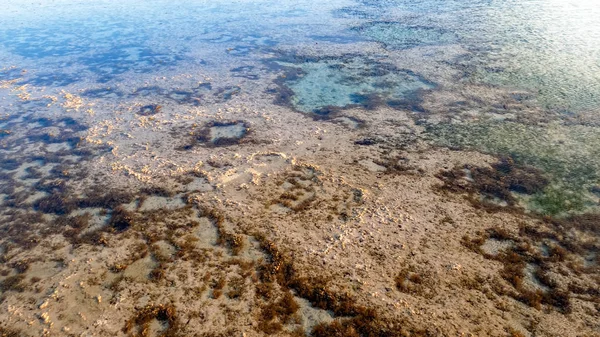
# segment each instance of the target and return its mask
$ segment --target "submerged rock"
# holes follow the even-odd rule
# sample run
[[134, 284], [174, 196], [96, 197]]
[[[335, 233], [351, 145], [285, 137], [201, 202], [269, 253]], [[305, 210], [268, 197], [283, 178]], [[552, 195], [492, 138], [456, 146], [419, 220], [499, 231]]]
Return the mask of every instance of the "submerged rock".
[[[195, 142], [199, 142], [206, 145], [213, 146], [224, 146], [238, 144], [242, 139], [246, 137], [250, 130], [250, 129], [246, 122], [242, 121], [228, 121], [224, 122], [218, 121], [214, 121], [206, 124], [200, 131], [195, 138]], [[190, 148], [194, 146], [190, 144], [185, 147]]]
[[151, 105], [142, 106], [138, 112], [138, 115], [147, 116], [151, 116], [161, 112], [163, 106], [155, 104], [149, 104]]

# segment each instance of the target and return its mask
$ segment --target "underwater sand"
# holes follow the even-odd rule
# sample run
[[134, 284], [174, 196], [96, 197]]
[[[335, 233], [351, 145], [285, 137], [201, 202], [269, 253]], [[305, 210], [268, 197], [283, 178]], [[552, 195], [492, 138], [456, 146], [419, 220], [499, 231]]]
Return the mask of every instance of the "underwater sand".
[[600, 326], [600, 118], [600, 6], [590, 1], [468, 1], [354, 0], [278, 2], [268, 0], [171, 2], [161, 0], [91, 1], [59, 0], [41, 3], [7, 0], [0, 15], [0, 210], [0, 336], [364, 336], [599, 336]]

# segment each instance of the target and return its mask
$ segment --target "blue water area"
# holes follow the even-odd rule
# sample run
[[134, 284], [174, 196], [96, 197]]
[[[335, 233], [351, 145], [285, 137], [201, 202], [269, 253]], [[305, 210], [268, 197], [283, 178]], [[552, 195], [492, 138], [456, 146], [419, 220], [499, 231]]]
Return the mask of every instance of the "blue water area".
[[[330, 33], [329, 29], [320, 23], [331, 17], [329, 5], [316, 8], [310, 2], [290, 6], [269, 1], [233, 2], [212, 2], [204, 1], [177, 3], [160, 0], [146, 2], [132, 1], [125, 4], [88, 2], [69, 5], [63, 4], [32, 4], [24, 2], [9, 9], [0, 18], [7, 23], [0, 28], [0, 46], [5, 52], [28, 60], [30, 74], [21, 82], [37, 86], [67, 86], [84, 80], [105, 83], [138, 73], [157, 74], [168, 70], [185, 69], [186, 64], [198, 62], [198, 54], [219, 58], [219, 62], [234, 62], [226, 57], [247, 57], [253, 53], [267, 52], [282, 42], [293, 43], [310, 39], [309, 35]], [[11, 58], [5, 57], [3, 62], [10, 65]]]
[[[279, 49], [323, 45], [335, 51], [335, 45], [352, 46], [359, 42], [375, 42], [391, 53], [385, 56], [394, 59], [403, 58], [402, 52], [419, 47], [443, 48], [460, 48], [464, 54], [443, 61], [462, 72], [460, 81], [527, 90], [541, 108], [573, 114], [600, 107], [600, 38], [599, 7], [591, 3], [554, 0], [538, 1], [517, 1], [471, 0], [467, 1], [415, 0], [340, 0], [324, 3], [309, 1], [293, 4], [278, 3], [272, 0], [234, 2], [212, 1], [174, 3], [162, 0], [143, 1], [132, 1], [125, 4], [106, 2], [96, 5], [92, 2], [68, 6], [25, 3], [6, 11], [0, 16], [6, 24], [0, 27], [1, 80], [18, 80], [18, 84], [59, 88], [94, 82], [106, 86], [128, 79], [136, 79], [138, 74], [161, 76], [169, 72], [185, 72], [190, 65], [234, 69], [245, 63], [259, 64]], [[288, 80], [286, 86], [293, 91], [295, 109], [310, 111], [329, 105], [343, 107], [368, 101], [365, 97], [377, 97], [389, 102], [413, 100], [415, 90], [407, 88], [429, 80], [408, 75], [409, 79], [371, 76], [355, 69], [360, 62], [353, 61], [336, 71], [319, 63], [309, 63], [300, 67], [305, 74], [301, 79]], [[199, 94], [192, 88], [164, 88], [158, 95], [189, 105]], [[257, 71], [231, 71], [233, 77], [255, 81], [262, 80]], [[95, 98], [120, 98], [120, 94], [85, 91], [84, 96]], [[367, 60], [374, 51], [365, 49], [357, 59]], [[422, 73], [414, 63], [409, 66], [412, 73]], [[134, 92], [137, 88], [123, 88], [123, 93]], [[13, 61], [25, 63], [11, 68]], [[218, 100], [221, 94], [209, 93]], [[222, 94], [225, 101], [232, 95]], [[228, 83], [216, 87], [232, 86]]]
[[[42, 27], [34, 27], [19, 29], [0, 30], [0, 40], [4, 48], [14, 54], [27, 59], [33, 59], [40, 65], [47, 65], [38, 72], [33, 72], [23, 83], [39, 86], [66, 86], [80, 81], [83, 77], [94, 78], [100, 83], [112, 80], [115, 76], [128, 72], [140, 73], [158, 71], [163, 67], [175, 64], [183, 59], [183, 54], [179, 52], [167, 51], [159, 51], [149, 47], [144, 44], [147, 37], [142, 30], [138, 31], [134, 27], [123, 24], [102, 20], [97, 21], [49, 22]], [[75, 66], [79, 70], [77, 74], [70, 74], [63, 69]], [[59, 67], [61, 71], [49, 73], [43, 69]]]
[[[423, 46], [440, 46], [459, 45], [468, 51], [462, 58], [448, 61], [464, 71], [464, 80], [530, 90], [544, 108], [574, 113], [600, 106], [600, 50], [599, 8], [592, 3], [556, 0], [538, 1], [505, 1], [483, 0], [453, 1], [379, 0], [335, 1], [324, 3], [309, 1], [293, 4], [281, 4], [271, 0], [239, 2], [207, 1], [176, 3], [158, 0], [144, 2], [132, 1], [122, 4], [107, 2], [96, 5], [92, 2], [74, 4], [69, 6], [22, 3], [23, 10], [6, 10], [1, 19], [7, 24], [0, 27], [0, 45], [5, 53], [3, 64], [11, 66], [11, 54], [29, 61], [28, 74], [20, 82], [36, 86], [63, 87], [90, 80], [106, 84], [137, 74], [159, 74], [169, 70], [183, 69], [204, 51], [219, 62], [236, 64], [235, 58], [258, 60], [281, 45], [291, 46], [302, 43], [340, 44], [348, 45], [365, 40], [379, 42], [389, 50], [400, 50]], [[18, 71], [2, 70], [0, 78], [7, 80], [19, 78]]]
[[132, 71], [138, 73], [147, 73], [155, 71], [165, 66], [172, 65], [183, 59], [183, 56], [171, 53], [164, 53], [153, 51], [152, 49], [137, 45], [121, 45], [108, 51], [98, 53], [80, 58], [78, 62], [86, 65], [90, 71], [98, 75], [98, 82], [108, 82], [117, 75]]
[[253, 80], [257, 80], [261, 77], [259, 75], [255, 73], [255, 66], [251, 66], [247, 65], [249, 66], [243, 66], [237, 67], [230, 69], [230, 72], [232, 72], [234, 77], [247, 78], [245, 79]]
[[[2, 31], [1, 39], [3, 46], [14, 54], [29, 58], [62, 57], [72, 55], [77, 56], [89, 51], [89, 40], [80, 34], [87, 29], [80, 27], [68, 25], [58, 25], [56, 26], [35, 28], [23, 29], [10, 29]], [[118, 38], [114, 35], [113, 39]]]
[[[92, 97], [97, 95], [114, 98], [119, 97], [140, 97], [149, 98], [159, 102], [172, 103], [198, 106], [202, 104], [212, 104], [229, 100], [234, 96], [240, 93], [242, 87], [236, 86], [226, 86], [214, 87], [210, 82], [205, 82], [189, 88], [171, 89], [163, 88], [156, 86], [136, 88], [132, 93], [126, 94], [110, 89], [96, 89], [91, 91]], [[88, 92], [87, 90], [84, 94], [85, 96]]]
[[116, 89], [108, 87], [103, 88], [89, 89], [88, 89], [82, 92], [81, 96], [85, 97], [96, 98], [116, 98], [123, 97], [124, 93]]
[[37, 73], [33, 72], [26, 80], [19, 82], [22, 84], [28, 84], [36, 86], [57, 87], [61, 87], [73, 84], [79, 82], [83, 77], [79, 74], [72, 74], [56, 72], [47, 72]]
[[22, 76], [23, 72], [23, 69], [15, 67], [11, 67], [4, 69], [0, 70], [0, 80], [7, 81], [18, 79]]

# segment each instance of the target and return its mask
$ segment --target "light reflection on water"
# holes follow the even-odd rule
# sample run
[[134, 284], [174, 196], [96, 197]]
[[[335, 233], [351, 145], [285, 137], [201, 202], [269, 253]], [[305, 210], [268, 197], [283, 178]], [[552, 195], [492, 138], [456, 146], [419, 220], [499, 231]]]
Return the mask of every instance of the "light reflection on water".
[[[594, 2], [549, 1], [541, 1], [514, 3], [498, 11], [488, 11], [486, 17], [490, 23], [491, 34], [488, 43], [500, 42], [501, 52], [493, 57], [492, 63], [497, 63], [505, 68], [505, 73], [490, 75], [491, 82], [505, 85], [522, 86], [538, 91], [541, 102], [549, 107], [573, 112], [585, 109], [597, 109], [600, 102], [597, 93], [600, 89], [600, 23], [595, 19], [600, 13], [600, 6]], [[497, 36], [497, 40], [491, 40]]]

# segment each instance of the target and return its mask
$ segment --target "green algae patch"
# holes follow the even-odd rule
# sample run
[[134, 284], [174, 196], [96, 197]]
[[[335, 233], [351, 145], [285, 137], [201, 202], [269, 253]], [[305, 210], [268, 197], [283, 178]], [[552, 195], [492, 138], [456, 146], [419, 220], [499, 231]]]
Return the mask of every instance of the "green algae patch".
[[429, 126], [428, 133], [434, 144], [456, 149], [473, 150], [500, 156], [510, 156], [517, 164], [532, 166], [543, 171], [550, 182], [543, 190], [532, 195], [517, 194], [516, 199], [529, 210], [546, 215], [552, 216], [583, 212], [598, 208], [598, 196], [594, 194], [600, 179], [600, 129], [581, 125], [573, 126], [565, 126], [558, 123], [552, 123], [545, 125], [526, 125], [510, 122], [483, 122], [474, 124], [450, 124]]

